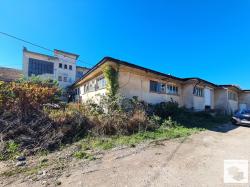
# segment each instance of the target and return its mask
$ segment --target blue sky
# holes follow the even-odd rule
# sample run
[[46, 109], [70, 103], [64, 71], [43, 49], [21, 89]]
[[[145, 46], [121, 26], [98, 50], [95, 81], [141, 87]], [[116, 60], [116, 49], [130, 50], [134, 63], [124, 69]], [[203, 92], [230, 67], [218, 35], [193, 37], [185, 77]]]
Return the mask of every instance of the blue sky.
[[[21, 0], [0, 0], [0, 31], [5, 32], [52, 49], [55, 48], [79, 54], [84, 63], [80, 62], [78, 65], [90, 67], [96, 63], [105, 56], [110, 56], [149, 68], [181, 77], [199, 77], [220, 84], [236, 84], [246, 89], [250, 89], [250, 0], [174, 0], [76, 0], [72, 1], [60, 0]], [[50, 54], [49, 52], [0, 35], [0, 66], [4, 66], [22, 69], [22, 47], [26, 46], [29, 50]]]

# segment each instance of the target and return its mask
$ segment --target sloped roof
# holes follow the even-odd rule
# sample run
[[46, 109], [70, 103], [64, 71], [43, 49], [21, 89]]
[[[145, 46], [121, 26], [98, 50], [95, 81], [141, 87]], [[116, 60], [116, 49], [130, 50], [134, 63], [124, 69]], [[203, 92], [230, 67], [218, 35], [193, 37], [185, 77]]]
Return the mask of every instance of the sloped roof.
[[242, 90], [238, 85], [228, 84], [226, 85], [219, 85], [220, 87], [229, 88], [234, 88], [240, 91], [244, 91], [246, 90]]
[[60, 50], [56, 49], [53, 50], [56, 52], [57, 52], [66, 54], [71, 55], [76, 57], [77, 60], [79, 57], [79, 55], [77, 54], [72, 53]]
[[93, 67], [85, 74], [84, 75], [82, 78], [75, 82], [72, 86], [73, 86], [77, 83], [84, 79], [84, 78], [95, 70], [100, 66], [107, 62], [107, 61], [111, 61], [121, 65], [123, 65], [134, 68], [138, 69], [155, 74], [166, 77], [181, 81], [184, 79], [180, 78], [167, 74], [153, 70], [140, 66], [124, 61], [110, 57], [104, 57], [102, 60]]
[[203, 83], [208, 84], [216, 88], [230, 87], [234, 87], [239, 90], [245, 92], [249, 92], [250, 90], [243, 90], [239, 87], [235, 85], [218, 85], [203, 79], [197, 77], [185, 78], [181, 78], [177, 77], [167, 74], [150, 69], [133, 64], [128, 62], [117, 59], [110, 57], [104, 57], [101, 61], [87, 71], [87, 73], [83, 75], [83, 77], [76, 81], [72, 86], [73, 86], [82, 80], [94, 71], [100, 66], [107, 62], [108, 61], [114, 62], [118, 64], [124, 65], [130, 67], [142, 70], [148, 72], [158, 75], [174, 79], [180, 81], [184, 82], [191, 80], [196, 80]]
[[183, 81], [185, 82], [186, 81], [193, 80], [197, 80], [197, 81], [205, 83], [210, 85], [214, 87], [219, 87], [219, 86], [213, 83], [197, 77], [193, 77], [191, 78], [184, 78]]

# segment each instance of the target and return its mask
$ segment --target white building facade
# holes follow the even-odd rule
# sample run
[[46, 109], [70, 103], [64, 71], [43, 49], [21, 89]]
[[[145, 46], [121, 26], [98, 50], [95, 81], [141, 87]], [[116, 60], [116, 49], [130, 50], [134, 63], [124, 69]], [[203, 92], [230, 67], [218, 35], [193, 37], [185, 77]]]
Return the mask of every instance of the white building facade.
[[79, 55], [74, 54], [55, 49], [54, 52], [54, 56], [51, 56], [34, 52], [28, 51], [25, 47], [23, 50], [23, 73], [25, 77], [37, 76], [48, 79], [57, 80], [61, 88], [65, 88], [71, 85], [75, 82], [77, 73], [76, 62], [79, 56]]

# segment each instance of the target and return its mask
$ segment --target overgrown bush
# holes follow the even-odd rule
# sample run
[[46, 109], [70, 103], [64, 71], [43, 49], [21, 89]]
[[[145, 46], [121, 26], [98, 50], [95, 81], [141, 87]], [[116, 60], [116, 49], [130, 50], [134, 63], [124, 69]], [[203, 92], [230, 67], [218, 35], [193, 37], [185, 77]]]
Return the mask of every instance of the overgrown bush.
[[44, 80], [37, 78], [33, 78], [27, 79], [21, 79], [15, 82], [5, 83], [0, 83], [0, 100], [1, 112], [10, 112], [18, 116], [22, 121], [27, 120], [34, 115], [39, 113], [42, 109], [44, 104], [48, 103], [57, 102], [60, 95], [60, 90], [58, 86], [57, 86], [55, 82], [51, 82], [48, 80]]
[[12, 140], [6, 142], [5, 143], [3, 142], [0, 143], [1, 145], [0, 151], [1, 149], [0, 156], [0, 161], [3, 160], [9, 159], [13, 159], [18, 156], [20, 156], [20, 151], [19, 153], [20, 145], [15, 142]]
[[166, 119], [166, 118], [175, 116], [182, 112], [183, 112], [184, 109], [180, 108], [177, 102], [170, 101], [168, 102], [162, 102], [153, 106], [153, 110], [155, 114], [161, 117]]
[[[190, 133], [186, 127], [211, 127], [213, 124], [226, 122], [225, 118], [202, 112], [196, 113], [191, 112], [183, 108], [179, 108], [177, 103], [173, 102], [162, 103], [155, 105], [150, 105], [141, 101], [140, 102], [136, 96], [131, 99], [126, 99], [117, 94], [118, 85], [111, 86], [109, 93], [105, 96], [100, 96], [100, 103], [89, 101], [83, 104], [77, 103], [66, 104], [63, 108], [51, 107], [52, 103], [59, 103], [60, 90], [56, 83], [35, 78], [30, 79], [23, 79], [16, 82], [8, 83], [0, 82], [0, 151], [5, 154], [0, 154], [0, 159], [11, 158], [20, 151], [24, 150], [28, 150], [28, 154], [39, 151], [46, 150], [54, 150], [60, 147], [61, 144], [69, 143], [78, 140], [86, 135], [107, 138], [107, 136], [134, 135], [136, 142], [146, 139], [167, 136], [172, 137], [176, 137]], [[108, 148], [115, 146], [111, 141], [103, 147]], [[85, 157], [84, 153], [78, 152], [74, 157]], [[113, 69], [109, 69], [106, 76], [115, 73]], [[113, 79], [110, 83], [115, 84], [117, 79]]]

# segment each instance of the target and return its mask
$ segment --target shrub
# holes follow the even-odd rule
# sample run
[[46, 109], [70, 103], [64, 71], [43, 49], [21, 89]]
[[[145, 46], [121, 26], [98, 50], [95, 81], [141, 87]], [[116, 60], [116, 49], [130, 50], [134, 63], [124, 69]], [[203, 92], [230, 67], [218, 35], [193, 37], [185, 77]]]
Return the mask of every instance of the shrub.
[[147, 104], [140, 101], [135, 97], [131, 99], [125, 99], [118, 95], [112, 97], [108, 96], [101, 96], [100, 103], [88, 102], [85, 107], [89, 108], [88, 118], [93, 122], [94, 128], [90, 131], [97, 135], [113, 135], [130, 134], [143, 131], [156, 129], [159, 126], [158, 123], [153, 123], [153, 120], [150, 121], [150, 118], [147, 113]]
[[176, 127], [181, 125], [179, 124], [175, 121], [174, 122], [170, 116], [167, 120], [166, 118], [161, 125], [161, 127], [167, 128], [171, 128]]
[[94, 160], [95, 159], [93, 155], [90, 154], [83, 151], [78, 151], [74, 153], [73, 156], [78, 159], [83, 159]]
[[157, 115], [161, 117], [166, 119], [167, 118], [171, 116], [172, 117], [177, 115], [183, 111], [183, 109], [179, 108], [178, 103], [176, 102], [171, 101], [169, 102], [162, 102], [153, 106], [153, 108], [155, 115]]
[[1, 148], [0, 158], [0, 162], [2, 160], [10, 159], [14, 159], [15, 157], [20, 155], [19, 148], [20, 150], [20, 145], [14, 141], [12, 140], [9, 141], [4, 144], [4, 147]]
[[38, 78], [32, 78], [30, 79], [22, 79], [16, 82], [5, 83], [1, 83], [0, 95], [2, 110], [9, 111], [13, 113], [18, 116], [22, 120], [26, 120], [31, 117], [31, 116], [40, 112], [43, 106], [43, 104], [50, 103], [58, 101], [58, 97], [60, 94], [60, 90], [54, 82], [50, 82], [47, 80], [41, 80]]

